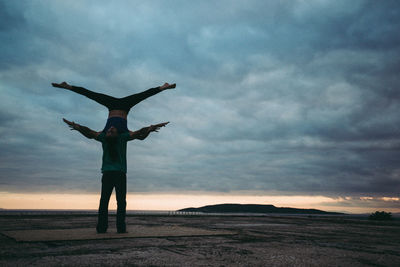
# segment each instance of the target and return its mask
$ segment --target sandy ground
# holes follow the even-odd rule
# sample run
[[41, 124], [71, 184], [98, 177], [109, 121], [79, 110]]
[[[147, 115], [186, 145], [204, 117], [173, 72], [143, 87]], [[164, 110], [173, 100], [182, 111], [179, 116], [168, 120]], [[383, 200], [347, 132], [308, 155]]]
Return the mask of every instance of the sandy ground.
[[[378, 222], [346, 217], [252, 216], [168, 216], [137, 215], [127, 217], [128, 225], [157, 226], [182, 226], [213, 230], [222, 230], [235, 231], [233, 235], [140, 238], [68, 241], [30, 242], [18, 242], [2, 234], [0, 236], [0, 266], [136, 266], [353, 266], [400, 266], [400, 221]], [[22, 215], [18, 216], [2, 215], [0, 219], [0, 231], [31, 229], [66, 229], [94, 227], [96, 223], [96, 217], [91, 215], [45, 215], [40, 216]], [[110, 224], [115, 223], [115, 217], [110, 216]]]

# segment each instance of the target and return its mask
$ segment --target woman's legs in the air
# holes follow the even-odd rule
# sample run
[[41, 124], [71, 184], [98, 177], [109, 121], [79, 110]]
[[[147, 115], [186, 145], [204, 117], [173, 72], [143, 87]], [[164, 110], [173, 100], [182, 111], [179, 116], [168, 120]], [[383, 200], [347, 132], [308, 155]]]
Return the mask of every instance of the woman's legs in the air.
[[142, 101], [149, 97], [150, 97], [160, 92], [161, 92], [160, 87], [156, 87], [147, 90], [140, 93], [135, 94], [122, 98], [118, 99], [119, 104], [122, 108], [120, 109], [128, 111], [128, 113], [130, 109], [137, 104]]
[[110, 110], [115, 109], [119, 109], [114, 107], [118, 105], [119, 99], [118, 99], [114, 97], [99, 93], [94, 92], [84, 88], [82, 87], [72, 86], [68, 89], [74, 92], [85, 96], [95, 101], [100, 104], [105, 106]]
[[67, 82], [63, 82], [59, 84], [56, 83], [52, 83], [53, 86], [70, 90], [74, 92], [85, 96], [93, 100], [102, 105], [106, 106], [110, 110], [108, 111], [115, 110], [122, 110], [128, 113], [131, 108], [137, 104], [145, 99], [158, 93], [166, 89], [171, 89], [176, 87], [176, 84], [170, 84], [166, 83], [161, 86], [149, 89], [140, 93], [135, 94], [122, 98], [117, 98], [103, 94], [94, 92], [82, 87], [72, 86], [66, 83]]
[[120, 103], [118, 103], [124, 107], [120, 109], [126, 110], [128, 112], [134, 106], [147, 98], [159, 93], [160, 92], [167, 89], [172, 89], [176, 87], [176, 83], [172, 84], [164, 83], [164, 85], [149, 89], [140, 93], [135, 94], [122, 98], [119, 99]]

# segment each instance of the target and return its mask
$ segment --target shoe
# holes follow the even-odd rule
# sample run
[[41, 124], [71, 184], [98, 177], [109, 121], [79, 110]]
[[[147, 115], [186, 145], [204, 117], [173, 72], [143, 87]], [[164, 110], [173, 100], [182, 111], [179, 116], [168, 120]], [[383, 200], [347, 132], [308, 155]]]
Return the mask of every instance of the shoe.
[[106, 233], [107, 232], [107, 228], [96, 227], [97, 233], [101, 234], [102, 233]]
[[126, 229], [126, 225], [125, 222], [121, 223], [120, 222], [116, 224], [117, 232], [118, 233], [127, 233]]

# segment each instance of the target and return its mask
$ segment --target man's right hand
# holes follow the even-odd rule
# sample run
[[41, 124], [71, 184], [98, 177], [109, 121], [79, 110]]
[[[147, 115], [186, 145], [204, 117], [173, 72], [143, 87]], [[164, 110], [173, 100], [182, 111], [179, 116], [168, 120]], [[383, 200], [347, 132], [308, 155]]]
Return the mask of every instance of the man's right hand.
[[63, 120], [67, 125], [68, 123], [68, 125], [71, 129], [72, 130], [78, 130], [80, 125], [75, 123], [72, 121], [73, 122], [66, 120], [68, 119], [63, 118]]
[[52, 86], [55, 87], [61, 88], [68, 89], [72, 88], [71, 85], [70, 85], [64, 81], [65, 82], [59, 83], [61, 84], [56, 83], [52, 83]]

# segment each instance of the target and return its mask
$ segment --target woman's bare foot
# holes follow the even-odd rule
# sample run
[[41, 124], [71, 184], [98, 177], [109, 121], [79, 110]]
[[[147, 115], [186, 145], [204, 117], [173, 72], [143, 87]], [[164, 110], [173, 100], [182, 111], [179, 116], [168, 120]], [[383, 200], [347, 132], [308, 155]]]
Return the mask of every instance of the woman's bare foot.
[[176, 86], [175, 82], [174, 84], [164, 83], [164, 85], [160, 86], [160, 90], [172, 89], [176, 87]]
[[56, 83], [52, 83], [52, 86], [55, 87], [67, 89], [70, 89], [71, 87], [69, 84], [64, 81], [65, 82], [63, 82], [59, 84]]

